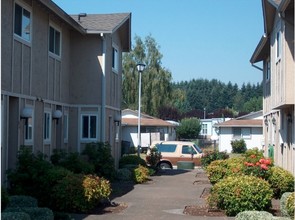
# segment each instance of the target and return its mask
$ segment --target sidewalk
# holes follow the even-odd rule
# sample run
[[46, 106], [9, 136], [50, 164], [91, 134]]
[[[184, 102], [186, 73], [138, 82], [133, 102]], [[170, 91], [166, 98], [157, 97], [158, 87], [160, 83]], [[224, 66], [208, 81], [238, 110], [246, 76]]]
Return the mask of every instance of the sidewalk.
[[214, 217], [194, 216], [183, 214], [184, 206], [195, 205], [205, 205], [205, 199], [200, 197], [205, 189], [211, 186], [201, 169], [197, 168], [193, 170], [161, 170], [158, 176], [153, 176], [148, 183], [135, 185], [133, 190], [122, 196], [114, 199], [112, 202], [119, 203], [125, 203], [129, 206], [120, 213], [114, 213], [99, 215], [75, 216], [76, 220], [84, 219], [89, 220], [97, 220], [101, 219], [116, 220], [122, 219], [135, 220], [168, 219], [171, 220], [185, 219], [212, 220], [222, 220], [234, 219], [234, 217]]

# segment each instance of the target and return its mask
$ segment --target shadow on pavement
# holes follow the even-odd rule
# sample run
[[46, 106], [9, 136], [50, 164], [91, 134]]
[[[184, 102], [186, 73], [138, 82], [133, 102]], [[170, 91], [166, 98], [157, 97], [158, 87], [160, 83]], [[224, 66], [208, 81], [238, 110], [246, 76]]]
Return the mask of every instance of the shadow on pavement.
[[155, 175], [156, 176], [165, 176], [163, 175], [172, 176], [181, 174], [185, 173], [193, 171], [192, 170], [176, 169], [162, 169], [158, 171]]

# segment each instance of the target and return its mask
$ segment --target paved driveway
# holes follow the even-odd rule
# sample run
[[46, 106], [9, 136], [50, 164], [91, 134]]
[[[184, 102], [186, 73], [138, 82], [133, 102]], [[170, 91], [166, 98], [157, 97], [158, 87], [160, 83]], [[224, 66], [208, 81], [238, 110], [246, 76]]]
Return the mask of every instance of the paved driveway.
[[152, 180], [147, 183], [135, 185], [133, 190], [122, 196], [114, 199], [113, 202], [128, 204], [128, 208], [121, 212], [116, 214], [116, 213], [100, 215], [91, 215], [81, 218], [75, 218], [78, 220], [82, 219], [91, 220], [99, 219], [116, 220], [128, 219], [129, 220], [151, 220], [166, 219], [168, 220], [189, 219], [210, 220], [233, 219], [235, 218], [219, 217], [209, 217], [191, 216], [183, 214], [183, 211], [186, 205], [205, 204], [205, 200], [201, 196], [205, 188], [210, 186], [207, 178], [197, 178], [203, 184], [193, 184], [196, 179], [196, 174], [202, 172], [201, 168], [193, 170], [169, 170], [161, 171], [159, 176], [152, 176]]

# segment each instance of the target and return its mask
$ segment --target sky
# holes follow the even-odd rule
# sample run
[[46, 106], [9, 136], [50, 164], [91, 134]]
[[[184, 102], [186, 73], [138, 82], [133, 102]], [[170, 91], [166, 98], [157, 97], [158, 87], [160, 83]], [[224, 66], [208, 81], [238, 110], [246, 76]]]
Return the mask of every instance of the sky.
[[193, 79], [216, 79], [227, 84], [229, 81], [240, 86], [244, 83], [256, 84], [262, 82], [262, 72], [251, 65], [249, 61], [260, 39], [264, 32], [262, 8], [261, 0], [52, 0], [68, 14], [77, 14], [82, 13], [95, 14], [124, 13], [128, 12], [132, 13], [131, 18], [131, 37], [133, 46], [135, 36], [139, 36], [144, 40], [146, 36], [151, 35], [159, 46], [159, 51], [163, 54], [162, 62], [162, 66], [171, 72], [173, 82], [189, 81]]

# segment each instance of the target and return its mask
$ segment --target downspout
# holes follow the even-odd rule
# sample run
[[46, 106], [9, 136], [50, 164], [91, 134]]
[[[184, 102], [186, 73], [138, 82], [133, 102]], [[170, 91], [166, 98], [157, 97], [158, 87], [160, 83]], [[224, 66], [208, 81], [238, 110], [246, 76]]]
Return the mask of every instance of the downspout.
[[102, 71], [101, 90], [101, 129], [101, 141], [104, 142], [105, 142], [105, 127], [106, 121], [105, 123], [106, 117], [106, 78], [106, 41], [105, 37], [103, 33], [100, 34], [102, 41]]

